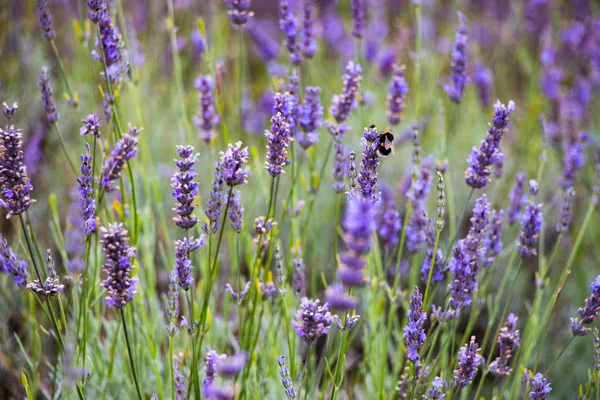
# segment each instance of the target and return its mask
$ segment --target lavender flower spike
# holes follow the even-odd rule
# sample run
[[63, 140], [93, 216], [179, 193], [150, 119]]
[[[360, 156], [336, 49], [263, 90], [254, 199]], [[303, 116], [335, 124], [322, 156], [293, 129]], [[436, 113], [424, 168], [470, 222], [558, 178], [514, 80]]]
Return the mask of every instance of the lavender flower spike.
[[251, 0], [224, 0], [225, 5], [229, 8], [228, 12], [229, 20], [235, 25], [245, 25], [255, 14], [250, 10]]
[[239, 190], [233, 190], [232, 194], [229, 199], [229, 205], [228, 216], [230, 220], [230, 224], [232, 228], [237, 233], [241, 233], [243, 226], [243, 218], [245, 209], [241, 203], [241, 194]]
[[404, 74], [405, 68], [404, 66], [398, 66], [394, 65], [393, 69], [394, 73], [389, 87], [388, 88], [388, 95], [387, 99], [388, 103], [388, 110], [386, 115], [390, 124], [395, 125], [399, 124], [403, 118], [402, 113], [406, 107], [405, 104], [405, 97], [409, 90]]
[[510, 205], [506, 212], [509, 225], [513, 224], [519, 220], [520, 214], [524, 203], [526, 202], [527, 196], [525, 193], [525, 182], [526, 178], [524, 174], [518, 173], [515, 178], [515, 183], [510, 192], [508, 198], [510, 202]]
[[278, 358], [278, 362], [281, 379], [282, 384], [284, 387], [286, 396], [288, 400], [296, 400], [298, 399], [297, 395], [297, 391], [294, 386], [293, 381], [290, 375], [289, 369], [286, 367], [285, 358], [283, 355]]
[[316, 54], [317, 48], [315, 33], [315, 19], [314, 12], [315, 0], [304, 0], [302, 28], [300, 33], [302, 48], [302, 52], [303, 56], [310, 59]]
[[39, 21], [40, 26], [43, 32], [44, 37], [49, 41], [53, 40], [55, 38], [56, 34], [53, 24], [52, 16], [51, 16], [48, 5], [48, 0], [37, 0], [37, 6]]
[[83, 125], [80, 129], [80, 135], [83, 136], [90, 134], [97, 138], [101, 137], [100, 136], [100, 128], [102, 124], [102, 120], [98, 116], [94, 114], [89, 114], [86, 118], [81, 121]]
[[356, 38], [360, 39], [364, 37], [365, 29], [365, 21], [366, 5], [364, 0], [351, 0], [352, 17], [353, 25], [352, 35]]
[[345, 69], [346, 73], [342, 77], [344, 87], [341, 94], [333, 96], [330, 112], [337, 122], [340, 123], [345, 122], [348, 118], [352, 110], [357, 107], [356, 96], [360, 88], [362, 68], [359, 64], [356, 64], [352, 61], [348, 61]]
[[168, 303], [165, 311], [166, 311], [167, 322], [166, 329], [168, 335], [172, 337], [177, 333], [178, 329], [176, 325], [176, 321], [178, 320], [179, 312], [179, 293], [177, 285], [177, 280], [178, 276], [174, 269], [169, 275], [168, 299]]
[[[7, 219], [14, 215], [19, 215], [26, 211], [36, 201], [30, 197], [33, 187], [29, 179], [24, 161], [23, 150], [22, 131], [13, 125], [7, 125], [5, 130], [0, 129], [0, 194], [2, 198], [0, 201], [0, 205], [8, 210]], [[16, 102], [11, 109], [5, 102], [4, 107], [4, 113], [8, 120], [13, 116], [16, 108]]]
[[41, 95], [41, 99], [44, 105], [44, 109], [46, 113], [47, 120], [50, 124], [54, 124], [58, 121], [59, 115], [56, 109], [56, 105], [53, 98], [53, 92], [47, 67], [43, 66], [41, 71], [39, 79], [39, 84]]
[[558, 221], [556, 225], [556, 229], [558, 233], [566, 233], [568, 230], [571, 222], [573, 211], [573, 201], [576, 194], [574, 188], [569, 188], [565, 191], [558, 218]]
[[518, 318], [512, 313], [508, 316], [507, 321], [501, 329], [497, 339], [497, 341], [499, 348], [499, 355], [501, 355], [489, 364], [489, 369], [492, 374], [500, 376], [505, 376], [511, 373], [510, 361], [514, 351], [520, 346], [520, 333], [516, 326]]
[[29, 274], [27, 269], [28, 265], [26, 261], [22, 260], [18, 260], [12, 249], [8, 244], [7, 240], [0, 235], [0, 271], [11, 275], [16, 285], [22, 288], [26, 288], [29, 277]]
[[444, 380], [438, 376], [434, 378], [430, 388], [428, 390], [426, 396], [423, 396], [423, 400], [442, 400], [445, 396], [443, 393], [443, 391], [445, 384]]
[[411, 295], [411, 300], [409, 304], [409, 310], [407, 311], [408, 323], [404, 328], [404, 337], [406, 341], [407, 353], [407, 358], [416, 365], [420, 359], [418, 351], [423, 345], [426, 339], [425, 330], [423, 329], [423, 325], [427, 317], [425, 312], [422, 311], [423, 304], [422, 302], [423, 298], [416, 285], [413, 292]]
[[191, 288], [193, 281], [192, 265], [189, 254], [200, 247], [204, 246], [205, 243], [204, 236], [199, 237], [201, 238], [196, 239], [192, 237], [187, 239], [187, 237], [182, 240], [177, 240], [175, 243], [176, 268], [178, 279], [178, 283], [181, 288], [186, 291]]
[[87, 2], [91, 12], [87, 13], [91, 21], [98, 24], [99, 32], [99, 36], [95, 42], [96, 47], [100, 50], [101, 54], [94, 50], [92, 53], [95, 59], [105, 64], [108, 77], [111, 83], [122, 83], [126, 80], [129, 70], [129, 58], [121, 34], [115, 26], [106, 5], [105, 0], [91, 0]]
[[362, 159], [359, 173], [357, 181], [358, 184], [355, 190], [351, 192], [351, 196], [357, 196], [367, 201], [375, 202], [379, 200], [380, 194], [377, 188], [377, 181], [378, 176], [377, 171], [379, 164], [379, 159], [377, 151], [379, 144], [378, 132], [374, 124], [366, 128], [365, 127], [362, 142], [363, 148]]
[[211, 74], [198, 77], [194, 85], [199, 92], [199, 106], [198, 115], [193, 117], [194, 124], [199, 128], [199, 136], [205, 143], [209, 143], [215, 135], [214, 127], [220, 123], [220, 117], [215, 107], [214, 86], [214, 82]]
[[81, 162], [81, 174], [77, 179], [79, 186], [80, 203], [82, 211], [83, 221], [83, 228], [85, 237], [97, 231], [96, 212], [96, 205], [92, 185], [93, 181], [92, 160], [93, 157], [90, 152], [90, 145], [86, 142], [85, 144], [87, 152], [80, 156]]
[[301, 301], [300, 307], [292, 321], [292, 325], [296, 331], [298, 337], [302, 338], [307, 345], [311, 346], [315, 344], [317, 339], [321, 336], [327, 335], [333, 318], [329, 311], [327, 303], [322, 306], [319, 305], [320, 301], [319, 299], [314, 300], [314, 301], [304, 297]]
[[109, 192], [115, 189], [113, 182], [119, 178], [126, 165], [127, 161], [134, 157], [138, 151], [138, 136], [142, 129], [133, 128], [130, 124], [128, 134], [124, 134], [121, 140], [116, 143], [110, 157], [107, 158], [102, 169], [100, 185], [104, 191]]
[[490, 267], [493, 263], [496, 257], [499, 255], [503, 248], [502, 239], [502, 227], [504, 212], [504, 210], [497, 211], [493, 209], [490, 218], [490, 224], [485, 237], [479, 258], [480, 262], [483, 267]]
[[547, 396], [552, 390], [551, 386], [543, 376], [541, 373], [536, 373], [533, 379], [532, 384], [532, 389], [529, 395], [531, 400], [546, 400]]
[[298, 23], [296, 18], [293, 13], [289, 8], [289, 4], [288, 0], [279, 0], [279, 25], [281, 30], [285, 36], [285, 45], [290, 54], [290, 63], [297, 66], [302, 63], [303, 59], [302, 54], [302, 47], [298, 35]]
[[510, 100], [507, 107], [498, 100], [494, 106], [494, 115], [486, 136], [480, 145], [479, 150], [474, 146], [467, 160], [469, 165], [465, 173], [465, 182], [473, 188], [482, 188], [486, 186], [490, 180], [489, 177], [492, 171], [492, 166], [502, 163], [503, 155], [500, 149], [501, 140], [510, 119], [510, 114], [515, 110], [515, 104]]
[[543, 220], [542, 213], [542, 205], [540, 204], [531, 203], [526, 206], [521, 223], [521, 229], [517, 243], [517, 249], [522, 258], [534, 255], [537, 255], [536, 247]]
[[470, 341], [471, 342], [460, 348], [458, 357], [459, 361], [458, 365], [458, 369], [454, 371], [454, 377], [456, 386], [461, 389], [471, 384], [477, 373], [477, 367], [484, 362], [482, 356], [478, 354], [479, 349], [477, 344], [475, 341], [475, 336], [472, 336]]
[[288, 158], [287, 150], [289, 137], [289, 125], [283, 115], [278, 112], [271, 119], [271, 131], [265, 131], [265, 135], [268, 139], [266, 169], [273, 178], [285, 172], [282, 169], [291, 162]]
[[318, 87], [305, 87], [305, 94], [304, 103], [298, 107], [299, 109], [299, 122], [302, 132], [297, 132], [296, 138], [301, 147], [306, 150], [307, 149], [319, 141], [319, 136], [318, 129], [322, 126], [323, 108], [320, 103], [320, 99], [321, 89]]
[[249, 176], [248, 170], [246, 167], [249, 157], [248, 147], [242, 147], [242, 142], [239, 141], [234, 144], [236, 145], [228, 144], [228, 150], [220, 153], [220, 157], [219, 164], [221, 165], [222, 177], [225, 184], [231, 187], [246, 183]]
[[103, 268], [107, 275], [106, 279], [103, 281], [103, 285], [107, 290], [108, 295], [106, 299], [107, 306], [113, 308], [121, 308], [131, 301], [136, 291], [137, 279], [129, 277], [133, 268], [132, 259], [135, 255], [135, 248], [130, 246], [127, 232], [122, 224], [109, 224], [107, 229], [103, 227], [100, 229], [102, 237], [101, 242], [104, 255], [106, 259]]
[[338, 193], [343, 193], [346, 187], [344, 180], [346, 174], [346, 165], [347, 165], [343, 142], [344, 136], [348, 129], [347, 124], [335, 125], [329, 121], [325, 121], [325, 125], [332, 136], [332, 139], [334, 143], [334, 152], [333, 175], [334, 182], [330, 186]]
[[578, 309], [579, 319], [573, 318], [571, 320], [571, 324], [573, 335], [578, 336], [585, 336], [590, 329], [583, 326], [591, 324], [595, 321], [597, 316], [600, 311], [600, 276], [598, 276], [589, 287], [591, 290], [590, 296], [585, 299], [585, 306]]
[[372, 245], [371, 240], [375, 227], [374, 218], [373, 202], [359, 198], [349, 196], [345, 215], [343, 225], [345, 232], [344, 239], [348, 250], [340, 256], [340, 267], [338, 271], [338, 276], [342, 284], [349, 286], [363, 286], [365, 277], [364, 270], [366, 263], [364, 257], [370, 250]]
[[466, 66], [467, 58], [466, 49], [468, 28], [466, 24], [467, 20], [465, 16], [460, 12], [458, 12], [459, 25], [456, 27], [455, 42], [452, 51], [452, 70], [451, 75], [452, 85], [446, 85], [444, 89], [453, 102], [458, 103], [462, 100], [463, 94], [469, 81], [469, 78], [466, 74]]
[[194, 180], [197, 175], [195, 171], [194, 164], [197, 159], [199, 154], [194, 152], [193, 146], [177, 146], [177, 151], [180, 158], [175, 160], [178, 170], [171, 179], [171, 184], [173, 188], [172, 195], [176, 200], [177, 204], [174, 210], [178, 214], [173, 219], [176, 225], [183, 229], [188, 230], [194, 227], [199, 219], [193, 214], [194, 210], [197, 206], [194, 202], [198, 194], [198, 183]]

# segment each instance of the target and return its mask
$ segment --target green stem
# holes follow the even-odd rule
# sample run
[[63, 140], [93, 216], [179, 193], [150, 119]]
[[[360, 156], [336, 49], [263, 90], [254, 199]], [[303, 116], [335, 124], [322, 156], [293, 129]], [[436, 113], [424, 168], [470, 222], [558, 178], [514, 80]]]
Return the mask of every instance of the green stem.
[[77, 107], [78, 104], [72, 91], [68, 80], [62, 60], [59, 54], [58, 49], [53, 39], [49, 41], [49, 42], [57, 60], [61, 77], [65, 85], [70, 98], [74, 101]]
[[122, 321], [124, 329], [125, 336], [129, 359], [136, 390], [139, 400], [143, 399], [140, 388], [136, 372], [135, 365], [133, 358], [133, 354], [132, 350], [128, 331], [127, 324], [123, 308], [121, 308], [120, 311]]
[[439, 241], [441, 233], [441, 230], [438, 229], [436, 235], [434, 247], [431, 259], [426, 288], [424, 297], [423, 302], [423, 304], [428, 304], [428, 300], [431, 281], [433, 273], [434, 266], [436, 258], [437, 250], [439, 245]]
[[61, 146], [62, 149], [64, 153], [68, 163], [75, 176], [79, 175], [78, 174], [78, 171], [75, 165], [70, 156], [66, 146], [62, 132], [57, 123], [53, 123], [55, 124], [52, 124], [58, 135]]
[[446, 265], [453, 247], [456, 242], [457, 241], [461, 225], [465, 216], [467, 208], [474, 193], [475, 189], [471, 187], [471, 190], [461, 212], [456, 229], [456, 231], [447, 249], [443, 265]]
[[569, 341], [564, 347], [561, 351], [548, 368], [544, 374], [544, 378], [549, 373], [552, 368], [564, 353], [568, 348], [576, 336], [574, 334]]

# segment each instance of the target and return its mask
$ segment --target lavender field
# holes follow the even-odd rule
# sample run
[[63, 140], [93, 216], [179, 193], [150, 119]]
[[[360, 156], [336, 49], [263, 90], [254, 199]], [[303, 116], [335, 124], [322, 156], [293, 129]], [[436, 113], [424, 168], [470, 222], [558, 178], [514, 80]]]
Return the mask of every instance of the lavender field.
[[600, 267], [600, 3], [586, 0], [469, 1], [397, 0], [0, 0], [0, 215], [0, 399], [408, 399], [600, 399]]

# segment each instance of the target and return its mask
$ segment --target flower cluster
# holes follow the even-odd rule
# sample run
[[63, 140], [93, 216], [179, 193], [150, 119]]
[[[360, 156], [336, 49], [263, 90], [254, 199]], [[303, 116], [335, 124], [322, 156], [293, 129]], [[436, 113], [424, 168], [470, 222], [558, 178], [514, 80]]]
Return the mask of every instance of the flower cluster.
[[92, 162], [93, 157], [90, 151], [90, 147], [88, 143], [85, 143], [87, 152], [80, 156], [81, 162], [81, 166], [80, 170], [81, 174], [77, 179], [79, 186], [80, 203], [83, 217], [82, 225], [84, 233], [87, 236], [97, 231], [96, 210], [96, 203], [94, 198]]
[[489, 370], [493, 375], [504, 376], [510, 374], [512, 369], [510, 366], [510, 361], [514, 351], [520, 346], [520, 333], [516, 326], [518, 319], [512, 312], [508, 317], [506, 322], [500, 330], [497, 340], [500, 356], [490, 363]]
[[44, 110], [46, 113], [47, 121], [51, 124], [56, 124], [58, 120], [59, 115], [56, 109], [56, 105], [53, 96], [53, 92], [47, 67], [43, 66], [41, 71], [39, 79], [39, 84], [41, 96], [42, 103], [44, 104]]
[[344, 87], [342, 93], [334, 95], [332, 101], [332, 105], [330, 109], [330, 113], [338, 123], [346, 122], [351, 112], [357, 105], [356, 96], [360, 88], [362, 77], [361, 78], [362, 69], [360, 65], [356, 64], [352, 61], [348, 61], [345, 69], [346, 73], [342, 77]]
[[275, 96], [276, 102], [276, 107], [279, 102], [278, 100], [285, 100], [281, 103], [284, 113], [277, 111], [271, 119], [271, 129], [264, 132], [268, 139], [267, 150], [267, 161], [265, 162], [266, 168], [270, 175], [275, 177], [283, 173], [283, 167], [291, 163], [288, 157], [287, 147], [290, 136], [290, 125], [288, 121], [289, 110], [286, 104], [285, 95], [278, 94]]
[[475, 341], [475, 336], [472, 336], [469, 343], [460, 348], [458, 356], [458, 369], [454, 371], [454, 377], [456, 386], [460, 389], [465, 387], [471, 384], [477, 373], [477, 369], [484, 361], [482, 356], [478, 354], [479, 349], [477, 344]]
[[469, 78], [466, 74], [466, 69], [467, 57], [466, 50], [468, 29], [466, 24], [467, 20], [465, 16], [460, 12], [458, 12], [459, 25], [456, 27], [455, 42], [452, 51], [452, 70], [451, 75], [452, 85], [446, 85], [444, 89], [453, 102], [458, 103], [462, 100], [463, 94], [469, 81]]
[[56, 35], [55, 29], [54, 29], [52, 17], [49, 10], [48, 4], [48, 0], [37, 0], [37, 7], [40, 26], [43, 32], [44, 37], [49, 41], [54, 39]]
[[315, 25], [314, 6], [315, 0], [304, 0], [302, 27], [300, 34], [302, 46], [302, 52], [303, 56], [310, 59], [316, 54], [317, 48], [314, 23]]
[[493, 209], [490, 216], [490, 222], [482, 248], [479, 259], [482, 266], [485, 267], [490, 267], [494, 262], [497, 256], [499, 255], [503, 248], [502, 239], [502, 227], [504, 212], [504, 210], [497, 211]]
[[542, 204], [529, 203], [526, 207], [521, 222], [521, 228], [517, 244], [518, 251], [521, 257], [526, 257], [538, 254], [537, 253], [536, 247], [541, 229], [543, 220], [542, 211]]
[[344, 136], [348, 129], [347, 124], [335, 125], [328, 121], [325, 121], [325, 125], [332, 136], [334, 144], [334, 153], [333, 176], [334, 181], [331, 185], [334, 190], [338, 193], [341, 193], [345, 190], [346, 186], [344, 179], [346, 175], [346, 165], [347, 165], [343, 142]]
[[205, 143], [209, 143], [215, 135], [214, 127], [220, 123], [220, 117], [215, 107], [214, 84], [212, 76], [208, 75], [198, 77], [195, 83], [195, 87], [199, 92], [199, 106], [198, 115], [193, 117], [194, 124], [199, 128], [199, 136]]
[[136, 291], [137, 279], [129, 277], [133, 268], [132, 259], [135, 255], [135, 248], [130, 246], [127, 232], [122, 224], [109, 224], [107, 228], [103, 227], [100, 228], [102, 248], [106, 260], [103, 265], [103, 269], [106, 273], [108, 277], [102, 282], [108, 293], [106, 300], [107, 307], [121, 308], [131, 301]]
[[81, 121], [83, 125], [80, 129], [80, 135], [83, 136], [90, 134], [96, 138], [100, 138], [100, 128], [102, 124], [102, 120], [98, 116], [94, 114], [89, 114], [86, 118]]
[[376, 202], [380, 199], [380, 194], [377, 187], [379, 159], [377, 151], [379, 144], [378, 132], [374, 124], [364, 129], [362, 142], [363, 148], [362, 159], [357, 181], [357, 187], [351, 192], [351, 196], [363, 198], [365, 201]]
[[18, 260], [16, 255], [8, 244], [7, 240], [0, 235], [0, 271], [7, 274], [11, 275], [16, 285], [22, 288], [26, 287], [29, 277], [27, 261], [22, 260]]
[[289, 6], [288, 0], [279, 0], [279, 25], [281, 30], [285, 35], [285, 45], [290, 54], [290, 62], [294, 65], [299, 65], [303, 62], [302, 51], [302, 44], [298, 35], [298, 23], [296, 18], [290, 9]]
[[352, 36], [359, 39], [364, 37], [365, 29], [365, 21], [366, 5], [364, 0], [351, 0], [352, 19], [353, 25]]
[[494, 115], [485, 139], [481, 143], [479, 149], [474, 146], [467, 160], [469, 165], [465, 173], [465, 182], [473, 188], [481, 188], [486, 186], [490, 181], [489, 177], [493, 166], [501, 163], [503, 158], [503, 154], [500, 148], [500, 143], [510, 119], [510, 114], [515, 110], [515, 104], [510, 100], [507, 107], [498, 100], [494, 106]]
[[326, 303], [321, 307], [319, 299], [313, 300], [303, 297], [300, 306], [292, 321], [292, 325], [298, 335], [307, 345], [311, 346], [315, 344], [318, 338], [328, 334], [331, 323], [333, 320], [328, 308], [328, 304]]
[[309, 87], [311, 86], [305, 88], [305, 95], [303, 104], [298, 106], [299, 118], [299, 122], [302, 132], [298, 132], [296, 135], [296, 139], [302, 148], [307, 149], [319, 141], [319, 136], [318, 129], [322, 126], [323, 108], [320, 103], [320, 99], [321, 89], [318, 87]]
[[228, 12], [229, 20], [235, 25], [244, 25], [253, 17], [254, 13], [250, 10], [251, 0], [224, 0], [225, 4], [229, 9]]
[[575, 318], [571, 318], [571, 324], [573, 335], [578, 336], [585, 336], [590, 329], [583, 326], [584, 325], [588, 325], [594, 322], [600, 310], [600, 276], [598, 276], [589, 287], [591, 290], [590, 296], [585, 299], [585, 307], [578, 309], [579, 319]]
[[390, 84], [388, 88], [388, 95], [387, 99], [388, 103], [388, 110], [386, 115], [390, 124], [395, 125], [399, 124], [403, 118], [402, 113], [405, 108], [405, 97], [409, 90], [404, 74], [405, 68], [404, 66], [398, 66], [394, 65], [393, 70], [393, 76]]
[[109, 157], [105, 160], [102, 170], [100, 183], [102, 190], [109, 192], [116, 189], [114, 182], [119, 179], [128, 161], [138, 153], [138, 136], [142, 130], [140, 129], [129, 126], [128, 134], [124, 134], [122, 138], [116, 144]]
[[403, 336], [406, 340], [407, 354], [408, 359], [416, 365], [420, 359], [418, 351], [423, 345], [426, 339], [425, 329], [423, 329], [423, 325], [427, 317], [426, 313], [422, 311], [423, 303], [423, 298], [417, 286], [415, 286], [409, 305], [409, 310], [407, 311], [408, 323], [404, 328], [404, 332]]
[[281, 378], [282, 385], [284, 386], [286, 396], [288, 400], [296, 400], [298, 397], [296, 388], [294, 386], [292, 378], [291, 378], [289, 370], [286, 365], [284, 356], [280, 356], [278, 359], [279, 370]]
[[525, 193], [525, 180], [526, 178], [524, 174], [518, 173], [515, 178], [515, 183], [510, 192], [508, 197], [510, 205], [506, 212], [509, 225], [513, 225], [517, 221], [519, 220], [520, 214], [524, 203], [526, 202], [527, 196]]
[[347, 251], [340, 255], [340, 267], [338, 271], [338, 276], [341, 282], [347, 286], [362, 286], [365, 280], [364, 271], [366, 263], [364, 256], [370, 251], [372, 236], [375, 228], [374, 217], [374, 203], [370, 201], [349, 196], [345, 215], [343, 225], [345, 232], [344, 239], [347, 247]]
[[175, 267], [177, 274], [179, 286], [186, 291], [191, 288], [193, 281], [193, 273], [192, 271], [193, 267], [189, 255], [189, 253], [205, 245], [204, 236], [196, 239], [192, 237], [187, 239], [187, 237], [182, 240], [177, 240], [175, 243], [175, 259], [176, 265]]
[[197, 159], [199, 154], [194, 152], [193, 146], [177, 146], [177, 151], [180, 158], [175, 160], [178, 170], [171, 179], [171, 186], [173, 187], [172, 196], [176, 199], [177, 204], [174, 210], [178, 214], [173, 219], [176, 225], [183, 229], [188, 230], [194, 227], [199, 219], [193, 214], [194, 210], [197, 206], [194, 202], [198, 194], [198, 183], [194, 180], [197, 175], [195, 171], [194, 164]]
[[[0, 206], [6, 208], [8, 212], [7, 217], [24, 213], [36, 201], [30, 197], [33, 187], [28, 176], [26, 166], [24, 162], [23, 149], [22, 131], [9, 124], [4, 130], [0, 129], [0, 192], [2, 199], [0, 199]], [[12, 108], [4, 103], [4, 112], [9, 122], [16, 108], [16, 103]]]
[[547, 381], [541, 373], [536, 373], [532, 381], [531, 385], [532, 389], [529, 394], [531, 400], [546, 400], [547, 396], [552, 390], [550, 383], [547, 383]]

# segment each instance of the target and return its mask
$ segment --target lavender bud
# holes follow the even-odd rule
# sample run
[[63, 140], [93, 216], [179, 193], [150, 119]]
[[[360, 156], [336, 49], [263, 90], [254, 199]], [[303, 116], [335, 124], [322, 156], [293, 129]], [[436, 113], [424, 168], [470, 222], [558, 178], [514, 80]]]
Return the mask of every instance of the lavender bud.
[[90, 147], [88, 143], [85, 143], [87, 152], [80, 156], [81, 162], [81, 174], [77, 179], [79, 186], [80, 204], [83, 218], [82, 225], [85, 237], [97, 231], [96, 210], [96, 203], [94, 197], [94, 191], [92, 186], [93, 182], [92, 159], [93, 157], [90, 152]]
[[293, 260], [293, 267], [294, 271], [293, 278], [293, 288], [295, 296], [299, 298], [305, 297], [306, 293], [305, 271], [306, 267], [304, 261], [302, 257], [302, 248], [299, 246], [296, 251], [296, 256]]
[[529, 182], [529, 191], [532, 196], [537, 196], [537, 195], [539, 192], [539, 185], [537, 181], [533, 179], [530, 179]]
[[198, 115], [193, 117], [194, 124], [199, 128], [199, 136], [205, 143], [209, 143], [215, 135], [214, 127], [220, 124], [220, 117], [215, 107], [214, 86], [214, 82], [212, 76], [208, 75], [198, 77], [194, 85], [199, 92], [199, 106]]
[[556, 229], [558, 233], [566, 233], [568, 230], [571, 222], [573, 211], [573, 201], [576, 194], [574, 188], [569, 188], [565, 191], [558, 218], [558, 221], [556, 225]]
[[244, 25], [254, 16], [253, 12], [249, 10], [251, 5], [251, 0], [224, 0], [225, 5], [229, 8], [228, 13], [229, 18], [230, 22], [236, 25]]
[[193, 146], [177, 146], [177, 151], [180, 158], [175, 160], [178, 170], [171, 179], [171, 185], [173, 188], [172, 195], [177, 201], [176, 207], [173, 209], [178, 214], [173, 219], [176, 225], [183, 229], [188, 230], [194, 227], [199, 219], [193, 214], [194, 210], [197, 206], [194, 202], [198, 194], [198, 183], [194, 180], [197, 175], [194, 166], [199, 154], [194, 152]]
[[571, 324], [573, 335], [578, 336], [585, 336], [590, 329], [583, 326], [591, 324], [595, 321], [599, 311], [600, 311], [600, 276], [597, 276], [589, 287], [591, 290], [591, 294], [585, 300], [585, 307], [578, 309], [579, 319], [571, 318]]
[[348, 61], [345, 69], [346, 73], [342, 77], [344, 87], [341, 94], [333, 96], [330, 112], [337, 122], [340, 123], [345, 122], [348, 118], [352, 110], [357, 107], [356, 100], [356, 95], [360, 89], [362, 68], [359, 64], [356, 64], [352, 61]]
[[332, 136], [334, 143], [334, 168], [333, 177], [334, 181], [331, 186], [338, 193], [342, 193], [345, 189], [345, 185], [344, 178], [346, 174], [346, 158], [344, 152], [343, 138], [348, 129], [347, 124], [335, 125], [327, 121], [325, 121], [325, 125]]
[[271, 118], [271, 130], [265, 131], [265, 135], [268, 139], [266, 168], [270, 175], [274, 177], [284, 173], [283, 168], [292, 162], [288, 158], [288, 154], [287, 150], [289, 137], [290, 133], [289, 126], [284, 115], [278, 112]]
[[530, 203], [526, 206], [521, 223], [521, 229], [517, 243], [518, 251], [522, 258], [533, 255], [537, 255], [536, 247], [543, 220], [541, 208], [543, 208], [541, 204]]
[[515, 184], [512, 188], [509, 194], [508, 198], [510, 202], [510, 206], [507, 210], [507, 220], [510, 226], [520, 219], [521, 210], [527, 198], [525, 191], [525, 175], [521, 173], [516, 175], [516, 179]]
[[128, 134], [124, 134], [121, 140], [116, 143], [110, 157], [106, 159], [102, 169], [100, 186], [101, 185], [102, 190], [109, 192], [116, 189], [113, 182], [119, 179], [128, 161], [134, 157], [138, 151], [138, 136], [142, 129], [133, 128], [130, 124]]
[[316, 41], [314, 23], [315, 25], [314, 6], [314, 0], [304, 0], [302, 28], [300, 34], [302, 45], [302, 52], [303, 56], [310, 59], [316, 54], [317, 49], [317, 45]]
[[44, 37], [49, 41], [53, 40], [56, 35], [53, 25], [52, 17], [50, 13], [47, 0], [37, 0], [37, 6], [40, 28], [42, 29]]
[[102, 120], [94, 114], [89, 114], [86, 118], [81, 121], [83, 125], [80, 129], [80, 135], [83, 136], [90, 134], [96, 138], [100, 138], [100, 128], [102, 124]]
[[177, 274], [179, 281], [179, 286], [186, 291], [192, 287], [193, 279], [193, 274], [192, 270], [193, 268], [189, 254], [193, 251], [205, 245], [205, 239], [204, 235], [197, 239], [187, 237], [182, 240], [176, 240], [175, 245], [176, 267]]
[[395, 64], [393, 68], [394, 74], [388, 89], [388, 94], [387, 98], [388, 104], [387, 118], [390, 124], [395, 125], [399, 124], [403, 118], [402, 113], [406, 107], [405, 104], [405, 97], [409, 90], [404, 74], [405, 68], [404, 66], [397, 67]]
[[551, 386], [543, 376], [541, 373], [536, 373], [531, 384], [532, 388], [531, 392], [529, 394], [531, 400], [546, 400], [547, 396], [551, 391]]
[[282, 259], [283, 257], [280, 246], [279, 244], [276, 244], [275, 247], [274, 257], [275, 261], [275, 271], [277, 287], [280, 295], [284, 296], [287, 292], [286, 281], [286, 272], [284, 268]]
[[289, 8], [288, 0], [279, 0], [279, 25], [281, 30], [286, 36], [285, 45], [290, 54], [290, 62], [294, 65], [299, 65], [303, 62], [302, 52], [302, 44], [298, 35], [298, 24], [297, 20]]
[[289, 369], [286, 367], [285, 358], [283, 355], [278, 358], [279, 370], [282, 384], [284, 387], [286, 396], [288, 400], [297, 400], [298, 398], [297, 391], [294, 386], [293, 381], [290, 375]]
[[337, 310], [344, 311], [351, 310], [356, 308], [356, 299], [345, 292], [343, 286], [339, 283], [335, 283], [327, 287], [325, 291], [325, 296], [327, 304], [333, 308]]
[[23, 260], [18, 260], [12, 249], [8, 244], [7, 240], [0, 235], [0, 271], [5, 273], [11, 275], [17, 286], [23, 288], [27, 286], [28, 278], [29, 280], [28, 266], [27, 262]]
[[[305, 150], [312, 146], [314, 143], [318, 143], [319, 139], [318, 129], [322, 126], [323, 108], [320, 103], [320, 97], [321, 91], [319, 87], [305, 87], [305, 94], [304, 103], [298, 107], [299, 117], [299, 122], [302, 132], [298, 132], [296, 136], [298, 142]], [[314, 0], [306, 0], [310, 2]]]
[[511, 357], [520, 344], [520, 333], [516, 326], [518, 319], [512, 312], [508, 317], [506, 322], [500, 330], [497, 340], [500, 356], [490, 363], [489, 370], [493, 375], [502, 376], [509, 375], [512, 370], [510, 366]]
[[466, 24], [467, 20], [465, 16], [460, 12], [458, 12], [459, 25], [456, 27], [455, 42], [452, 51], [452, 69], [451, 76], [452, 84], [445, 86], [444, 90], [445, 90], [451, 100], [456, 103], [460, 103], [462, 99], [464, 91], [469, 81], [469, 78], [466, 74], [466, 68], [467, 58], [466, 49], [468, 28]]
[[121, 308], [133, 299], [133, 295], [136, 293], [137, 279], [129, 277], [133, 268], [132, 259], [135, 255], [135, 248], [129, 245], [129, 238], [125, 229], [122, 224], [109, 224], [108, 228], [102, 227], [100, 230], [102, 237], [101, 242], [104, 255], [106, 259], [103, 268], [107, 275], [106, 279], [103, 282], [103, 286], [107, 289], [108, 295], [106, 298], [106, 303], [108, 307]]
[[47, 67], [43, 66], [41, 72], [39, 79], [39, 84], [41, 95], [41, 100], [44, 105], [44, 109], [46, 113], [47, 120], [50, 124], [54, 124], [58, 121], [59, 115], [56, 109], [56, 105], [53, 98], [53, 92]]
[[231, 227], [233, 228], [236, 233], [240, 233], [243, 227], [244, 206], [241, 203], [241, 196], [239, 190], [234, 190], [229, 200], [229, 205], [228, 216], [230, 220]]
[[352, 18], [353, 25], [352, 36], [359, 39], [364, 38], [365, 28], [365, 21], [366, 5], [364, 0], [351, 0]]

